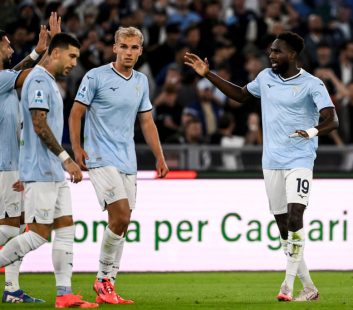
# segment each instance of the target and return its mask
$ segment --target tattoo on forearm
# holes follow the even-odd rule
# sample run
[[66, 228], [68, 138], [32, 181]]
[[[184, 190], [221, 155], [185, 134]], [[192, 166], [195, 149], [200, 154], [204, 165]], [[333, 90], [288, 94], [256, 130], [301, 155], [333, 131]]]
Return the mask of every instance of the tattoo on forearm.
[[12, 68], [14, 70], [22, 70], [26, 69], [31, 68], [35, 61], [34, 61], [29, 55], [25, 57], [22, 61]]
[[39, 110], [32, 110], [31, 112], [32, 116], [32, 120], [34, 128], [35, 131], [40, 138], [43, 143], [47, 146], [49, 150], [55, 154], [57, 156], [64, 150], [60, 144], [59, 144], [51, 130], [48, 125], [46, 120], [46, 116], [47, 112]]

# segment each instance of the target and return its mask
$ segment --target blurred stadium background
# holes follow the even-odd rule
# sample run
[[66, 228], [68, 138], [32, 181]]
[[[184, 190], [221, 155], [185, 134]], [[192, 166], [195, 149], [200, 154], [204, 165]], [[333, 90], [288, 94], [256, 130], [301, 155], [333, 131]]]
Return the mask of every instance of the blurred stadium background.
[[[246, 105], [229, 99], [183, 65], [183, 55], [188, 50], [208, 59], [212, 70], [237, 84], [244, 85], [268, 65], [267, 50], [276, 35], [285, 30], [295, 31], [305, 38], [306, 48], [301, 57], [301, 65], [306, 70], [322, 79], [327, 86], [340, 118], [340, 129], [321, 139], [314, 174], [316, 179], [306, 217], [308, 240], [306, 251], [308, 267], [315, 270], [353, 270], [353, 212], [352, 208], [353, 168], [353, 0], [195, 0], [67, 0], [61, 1], [39, 0], [3, 0], [0, 4], [0, 28], [6, 31], [15, 51], [12, 61], [13, 66], [31, 52], [36, 43], [39, 24], [46, 24], [51, 11], [57, 11], [62, 18], [62, 30], [76, 36], [82, 44], [80, 62], [67, 79], [58, 81], [65, 104], [65, 130], [63, 140], [66, 149], [71, 152], [67, 120], [79, 83], [87, 70], [114, 60], [112, 49], [114, 33], [119, 26], [137, 26], [145, 36], [144, 52], [135, 68], [148, 76], [150, 84], [150, 97], [154, 107], [154, 115], [168, 164], [172, 171], [167, 180], [155, 180], [153, 156], [144, 143], [140, 130], [136, 127], [135, 137], [139, 167], [138, 200], [130, 230], [122, 265], [122, 271], [180, 271], [281, 270], [285, 269], [285, 260], [278, 246], [278, 232], [268, 211], [261, 171], [261, 113], [259, 105]], [[77, 228], [74, 271], [96, 271], [98, 250], [106, 215], [100, 214], [92, 186], [87, 178], [80, 184], [72, 186], [73, 205]], [[27, 255], [21, 270], [31, 272], [52, 270], [49, 245]]]

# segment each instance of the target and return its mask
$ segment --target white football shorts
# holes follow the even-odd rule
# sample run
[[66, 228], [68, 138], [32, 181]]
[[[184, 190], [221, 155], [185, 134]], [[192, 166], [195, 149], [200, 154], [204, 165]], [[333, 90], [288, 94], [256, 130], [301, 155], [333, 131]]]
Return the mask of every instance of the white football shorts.
[[98, 200], [102, 208], [102, 210], [106, 210], [106, 205], [108, 205], [122, 199], [128, 199], [129, 206], [131, 210], [135, 208], [136, 200], [136, 175], [122, 173], [116, 168], [112, 166], [106, 166], [97, 168], [89, 169], [89, 173], [90, 179], [95, 189]]
[[17, 192], [12, 189], [12, 185], [19, 180], [19, 171], [0, 171], [0, 219], [4, 219], [6, 217], [12, 218], [13, 217], [19, 217], [24, 210], [22, 199], [23, 194], [21, 192]]
[[309, 199], [313, 176], [313, 173], [311, 169], [303, 168], [294, 168], [296, 169], [280, 170], [270, 170], [264, 169], [263, 171], [267, 196], [268, 196], [270, 212], [275, 215], [287, 213], [287, 205], [290, 203], [298, 203], [307, 206]]
[[24, 189], [25, 187], [24, 195], [25, 217], [25, 223], [32, 223], [34, 222], [42, 224], [50, 224], [54, 222], [54, 219], [64, 216], [72, 216], [72, 208], [70, 188], [66, 180], [61, 182], [24, 182]]

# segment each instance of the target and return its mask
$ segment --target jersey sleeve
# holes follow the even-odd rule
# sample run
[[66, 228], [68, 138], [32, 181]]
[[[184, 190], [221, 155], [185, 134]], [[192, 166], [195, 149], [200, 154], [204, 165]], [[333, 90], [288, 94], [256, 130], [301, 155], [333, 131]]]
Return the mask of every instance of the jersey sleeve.
[[21, 72], [22, 71], [10, 70], [3, 70], [1, 71], [0, 72], [0, 92], [2, 93], [10, 91], [14, 89], [15, 89], [16, 80]]
[[251, 94], [256, 97], [260, 98], [261, 97], [260, 80], [260, 75], [258, 75], [254, 80], [250, 82], [246, 85], [247, 89], [250, 93]]
[[32, 78], [29, 82], [28, 85], [28, 90], [27, 94], [28, 98], [28, 107], [30, 110], [33, 109], [39, 109], [48, 111], [50, 110], [49, 105], [50, 92], [51, 92], [49, 85], [47, 81], [43, 79]]
[[311, 95], [314, 102], [317, 107], [318, 111], [319, 111], [324, 108], [330, 107], [334, 107], [334, 105], [331, 99], [326, 87], [323, 82], [319, 79], [315, 79], [312, 84], [311, 87]]
[[144, 77], [143, 82], [143, 94], [141, 102], [139, 107], [138, 112], [146, 112], [152, 110], [152, 105], [149, 96], [149, 90], [148, 81], [146, 76], [142, 76]]
[[85, 75], [82, 80], [75, 98], [75, 101], [77, 101], [83, 104], [88, 106], [91, 105], [93, 98], [94, 98], [97, 86], [97, 76], [94, 75], [92, 71], [88, 71]]

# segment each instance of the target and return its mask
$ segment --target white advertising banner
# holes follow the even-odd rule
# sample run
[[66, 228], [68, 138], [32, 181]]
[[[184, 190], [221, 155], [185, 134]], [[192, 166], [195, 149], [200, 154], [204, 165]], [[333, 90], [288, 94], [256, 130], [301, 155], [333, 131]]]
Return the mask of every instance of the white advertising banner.
[[[263, 180], [233, 179], [226, 180], [216, 179], [209, 180], [197, 179], [195, 180], [138, 180], [137, 205], [133, 213], [122, 260], [121, 271], [133, 272], [152, 271], [205, 271], [250, 270], [285, 270], [286, 260], [280, 246], [278, 229], [269, 210]], [[305, 214], [305, 224], [306, 236], [305, 257], [308, 267], [312, 270], [353, 270], [353, 180], [319, 179], [313, 182], [309, 206]], [[74, 271], [96, 271], [98, 266], [98, 256], [103, 232], [107, 219], [107, 212], [101, 212], [91, 182], [87, 179], [79, 184], [71, 184], [76, 235], [74, 247]], [[51, 242], [25, 256], [21, 271], [53, 271], [51, 260]]]

